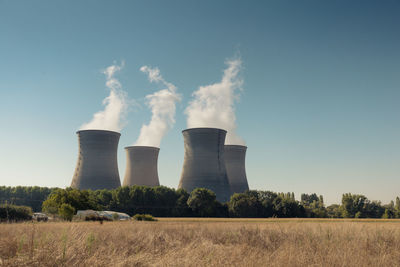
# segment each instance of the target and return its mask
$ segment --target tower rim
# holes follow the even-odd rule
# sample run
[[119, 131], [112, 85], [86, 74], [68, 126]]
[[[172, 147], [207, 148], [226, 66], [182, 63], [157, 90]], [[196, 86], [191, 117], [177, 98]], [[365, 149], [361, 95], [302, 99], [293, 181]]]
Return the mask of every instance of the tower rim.
[[219, 128], [209, 127], [195, 127], [193, 128], [189, 128], [182, 130], [182, 134], [183, 133], [187, 131], [198, 130], [202, 129], [215, 130], [221, 131], [227, 133], [227, 131], [223, 129]]
[[145, 146], [135, 145], [133, 146], [127, 146], [123, 148], [126, 150], [132, 150], [136, 148], [145, 148], [155, 150], [160, 150], [160, 148], [159, 147], [151, 146]]
[[121, 134], [121, 133], [114, 131], [107, 130], [95, 129], [89, 129], [85, 130], [80, 130], [75, 133], [79, 135], [81, 133], [88, 132], [92, 132], [107, 133], [116, 135], [120, 136]]

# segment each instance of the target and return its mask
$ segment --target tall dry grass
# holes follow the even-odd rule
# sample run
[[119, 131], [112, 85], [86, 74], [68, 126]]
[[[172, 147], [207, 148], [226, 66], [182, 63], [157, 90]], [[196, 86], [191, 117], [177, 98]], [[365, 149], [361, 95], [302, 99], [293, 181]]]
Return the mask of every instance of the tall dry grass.
[[400, 266], [400, 223], [388, 221], [384, 222], [314, 221], [284, 220], [210, 220], [176, 220], [170, 219], [157, 222], [107, 222], [101, 225], [95, 222], [68, 223], [0, 224], [0, 265], [9, 266]]

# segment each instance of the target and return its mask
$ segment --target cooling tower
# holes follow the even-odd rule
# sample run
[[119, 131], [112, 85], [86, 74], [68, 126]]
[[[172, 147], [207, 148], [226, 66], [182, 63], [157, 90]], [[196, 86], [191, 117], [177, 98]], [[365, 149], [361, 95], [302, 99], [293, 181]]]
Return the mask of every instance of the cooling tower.
[[247, 190], [249, 190], [246, 174], [245, 165], [245, 159], [247, 147], [240, 145], [225, 145], [225, 162], [228, 178], [231, 188], [232, 193], [242, 193]]
[[121, 186], [118, 169], [117, 158], [117, 152], [120, 133], [111, 131], [99, 130], [83, 130], [77, 132], [79, 144], [79, 155], [77, 164], [72, 182], [71, 187], [79, 189], [89, 189], [93, 190], [102, 189], [113, 189]]
[[214, 128], [192, 128], [182, 131], [184, 139], [184, 148], [185, 150], [183, 167], [179, 187], [191, 192], [194, 188], [206, 188], [211, 190], [216, 194], [217, 200], [222, 202], [229, 201], [231, 193], [226, 171], [224, 159], [224, 144], [227, 131]]
[[123, 185], [126, 186], [138, 185], [153, 186], [159, 186], [159, 180], [157, 168], [158, 155], [160, 149], [156, 147], [142, 146], [131, 146], [125, 148], [126, 152], [126, 170]]

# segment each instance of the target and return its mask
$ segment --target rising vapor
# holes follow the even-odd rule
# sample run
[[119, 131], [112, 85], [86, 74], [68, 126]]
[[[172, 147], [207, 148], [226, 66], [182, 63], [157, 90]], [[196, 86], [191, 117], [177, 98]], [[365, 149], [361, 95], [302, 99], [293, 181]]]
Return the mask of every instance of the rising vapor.
[[106, 77], [106, 85], [110, 90], [110, 94], [103, 100], [104, 110], [98, 112], [94, 114], [93, 119], [89, 122], [84, 124], [79, 128], [82, 130], [94, 129], [103, 130], [108, 130], [115, 131], [119, 132], [123, 127], [122, 118], [128, 106], [127, 102], [126, 93], [122, 89], [120, 82], [115, 78], [114, 79], [114, 74], [122, 69], [124, 65], [123, 61], [120, 65], [112, 65], [106, 68], [103, 72]]
[[194, 98], [189, 104], [185, 111], [187, 118], [187, 128], [204, 127], [222, 128], [228, 131], [225, 144], [229, 144], [244, 145], [245, 143], [243, 139], [236, 134], [236, 119], [234, 107], [235, 102], [239, 99], [239, 93], [242, 89], [243, 80], [238, 76], [242, 63], [240, 59], [236, 59], [226, 61], [227, 67], [220, 82], [205, 86], [200, 86], [198, 90], [193, 93]]
[[148, 75], [149, 81], [163, 84], [166, 88], [146, 96], [147, 104], [150, 109], [151, 109], [152, 113], [151, 121], [149, 123], [142, 126], [139, 137], [134, 145], [159, 147], [163, 137], [175, 122], [176, 101], [180, 101], [181, 97], [176, 91], [176, 87], [163, 79], [158, 68], [153, 68], [146, 66], [144, 66], [139, 69]]

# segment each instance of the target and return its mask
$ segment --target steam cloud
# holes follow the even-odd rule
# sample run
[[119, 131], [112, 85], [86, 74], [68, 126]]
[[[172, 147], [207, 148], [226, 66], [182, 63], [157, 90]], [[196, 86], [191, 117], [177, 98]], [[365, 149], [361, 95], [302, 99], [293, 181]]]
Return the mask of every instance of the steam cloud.
[[152, 68], [147, 66], [143, 66], [139, 69], [148, 75], [149, 81], [163, 84], [166, 88], [146, 96], [147, 104], [150, 108], [152, 112], [151, 122], [142, 126], [139, 137], [135, 144], [136, 145], [159, 147], [163, 137], [175, 122], [174, 118], [176, 109], [176, 102], [181, 100], [180, 95], [176, 93], [177, 88], [172, 84], [163, 79], [158, 68]]
[[236, 134], [236, 119], [234, 107], [235, 102], [239, 99], [239, 93], [242, 89], [243, 80], [238, 76], [242, 63], [240, 59], [235, 59], [226, 61], [227, 68], [225, 70], [221, 81], [220, 82], [205, 86], [200, 86], [198, 90], [193, 93], [194, 98], [189, 104], [185, 111], [187, 118], [187, 124], [188, 128], [203, 127], [221, 128], [227, 130], [226, 144], [231, 144], [244, 145], [245, 143], [243, 139]]
[[122, 61], [121, 65], [112, 65], [106, 68], [103, 72], [106, 77], [106, 85], [110, 90], [110, 94], [103, 100], [104, 110], [98, 112], [94, 114], [93, 118], [90, 122], [83, 124], [80, 128], [81, 130], [94, 129], [104, 130], [119, 131], [123, 128], [122, 118], [128, 106], [126, 98], [126, 94], [121, 88], [121, 84], [114, 76], [115, 73], [123, 68], [124, 64]]

